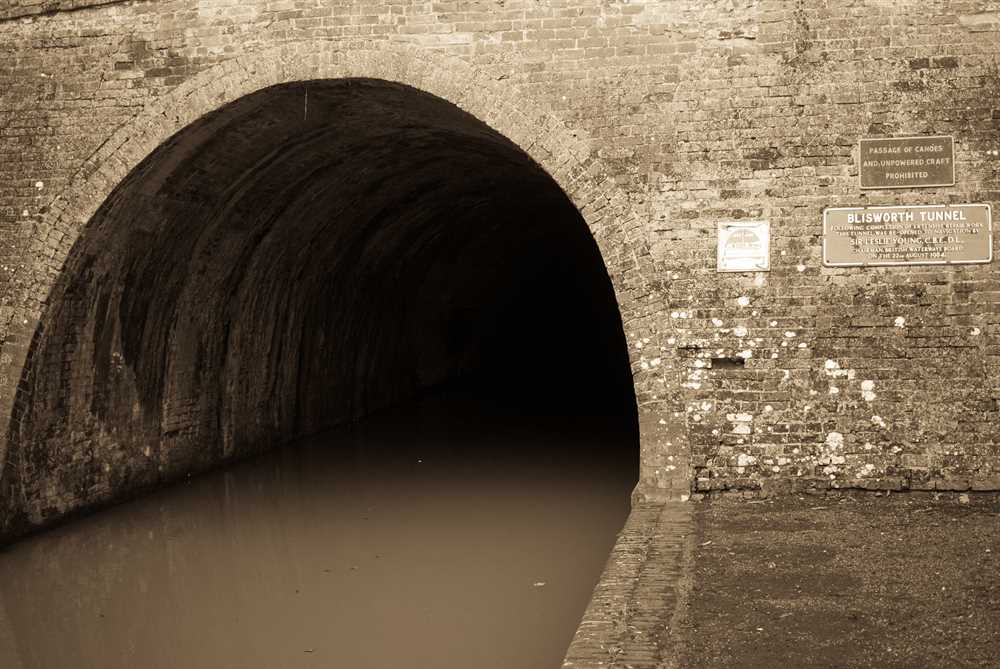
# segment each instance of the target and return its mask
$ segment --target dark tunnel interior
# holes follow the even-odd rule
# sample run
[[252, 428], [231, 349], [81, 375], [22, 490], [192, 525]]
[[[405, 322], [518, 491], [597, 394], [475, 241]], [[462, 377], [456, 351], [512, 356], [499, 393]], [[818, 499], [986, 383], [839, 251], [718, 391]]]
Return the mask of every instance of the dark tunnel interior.
[[[72, 501], [83, 506], [331, 428], [441, 387], [470, 389], [503, 403], [545, 413], [609, 414], [635, 422], [635, 402], [624, 334], [610, 279], [588, 227], [560, 187], [521, 149], [458, 107], [412, 88], [377, 80], [347, 79], [281, 85], [250, 94], [198, 120], [158, 148], [116, 188], [83, 233], [56, 287], [31, 354], [30, 375], [10, 437], [19, 457], [9, 459], [5, 478], [16, 476], [28, 489], [20, 512], [38, 522]], [[67, 459], [59, 455], [66, 442], [85, 445], [86, 456]], [[626, 458], [638, 463], [637, 436]]]

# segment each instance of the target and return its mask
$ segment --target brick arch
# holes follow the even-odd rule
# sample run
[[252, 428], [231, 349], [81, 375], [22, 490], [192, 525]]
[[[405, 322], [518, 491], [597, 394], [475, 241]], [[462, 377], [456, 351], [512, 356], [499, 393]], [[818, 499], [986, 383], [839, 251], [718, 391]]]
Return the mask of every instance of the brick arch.
[[[404, 84], [449, 101], [508, 138], [544, 168], [577, 207], [597, 240], [613, 280], [625, 257], [633, 261], [628, 268], [648, 277], [646, 245], [626, 201], [626, 195], [616, 187], [601, 160], [592, 153], [589, 139], [580, 131], [570, 129], [552, 114], [536, 104], [512, 84], [491, 79], [462, 59], [425, 52], [416, 47], [389, 43], [362, 49], [345, 50], [334, 42], [298, 42], [238, 57], [202, 72], [148, 105], [136, 118], [113, 133], [79, 169], [65, 190], [53, 200], [45, 217], [52, 223], [34, 238], [32, 251], [50, 260], [45, 264], [50, 280], [34, 282], [24, 301], [31, 313], [37, 313], [48, 297], [53, 282], [81, 231], [106, 198], [130, 171], [174, 133], [214, 110], [241, 97], [273, 85], [317, 79], [370, 78]], [[628, 291], [616, 281], [615, 286], [623, 312], [629, 301]], [[60, 240], [53, 253], [52, 239]]]
[[[617, 188], [600, 159], [593, 155], [588, 137], [566, 126], [508, 82], [496, 81], [459, 58], [426, 52], [415, 47], [390, 43], [347, 51], [335, 42], [297, 42], [235, 58], [199, 73], [148, 106], [131, 121], [115, 131], [79, 169], [65, 190], [52, 201], [28, 248], [29, 257], [41, 259], [19, 295], [10, 295], [18, 308], [3, 340], [8, 367], [0, 372], [13, 379], [23, 379], [30, 364], [27, 358], [31, 340], [39, 335], [39, 322], [54, 286], [78, 238], [107, 197], [137, 165], [174, 134], [209, 113], [244, 96], [269, 87], [298, 81], [367, 78], [403, 84], [449, 101], [511, 140], [547, 171], [579, 211], [594, 237], [613, 285], [629, 342], [650, 334], [637, 328], [645, 327], [649, 295], [650, 258], [640, 228], [623, 192]], [[0, 394], [0, 472], [5, 462], [15, 397]], [[639, 371], [639, 354], [630, 346], [632, 369]]]

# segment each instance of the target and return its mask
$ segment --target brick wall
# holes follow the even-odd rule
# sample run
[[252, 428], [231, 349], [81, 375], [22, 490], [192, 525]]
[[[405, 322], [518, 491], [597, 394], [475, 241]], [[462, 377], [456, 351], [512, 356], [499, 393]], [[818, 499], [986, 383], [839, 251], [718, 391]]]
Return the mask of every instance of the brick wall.
[[[991, 3], [772, 3], [770, 11], [732, 12], [732, 22], [711, 26], [690, 54], [673, 98], [675, 141], [650, 185], [654, 216], [650, 232], [655, 256], [674, 269], [676, 278], [667, 288], [671, 337], [686, 370], [683, 381], [696, 489], [825, 486], [880, 488], [998, 486], [996, 357], [997, 279], [992, 265], [834, 269], [822, 267], [822, 210], [829, 206], [995, 202], [998, 193], [996, 165], [997, 13]], [[857, 185], [858, 138], [941, 133], [955, 137], [957, 177], [955, 187], [862, 192]], [[772, 232], [772, 271], [755, 275], [715, 274], [713, 242], [717, 220], [769, 219]], [[745, 353], [745, 367], [713, 368], [711, 361]]]
[[[392, 44], [418, 61], [458, 59], [470, 77], [454, 91], [463, 105], [494, 126], [486, 90], [530, 112], [501, 128], [551, 171], [593, 168], [626, 220], [611, 233], [599, 226], [595, 231], [619, 294], [643, 420], [643, 495], [660, 496], [690, 464], [694, 490], [851, 486], [880, 488], [998, 486], [996, 302], [999, 294], [993, 266], [834, 269], [821, 266], [822, 210], [828, 206], [996, 201], [998, 36], [1000, 5], [994, 2], [722, 1], [383, 2], [173, 0], [117, 4], [0, 22], [0, 327], [0, 336], [41, 319], [46, 292], [90, 210], [79, 199], [102, 200], [113, 187], [103, 175], [120, 173], [128, 147], [108, 145], [157, 124], [148, 107], [167, 100], [163, 117], [183, 116], [190, 103], [171, 95], [196, 81], [210, 81], [221, 102], [240, 71], [226, 66], [284, 44], [313, 43], [316, 53], [352, 53]], [[956, 139], [957, 184], [947, 188], [862, 193], [857, 186], [857, 140], [863, 136], [950, 134]], [[772, 230], [771, 272], [756, 274], [715, 273], [715, 225], [732, 219], [768, 219]], [[538, 159], [531, 139], [512, 135], [542, 118], [579, 147]], [[629, 284], [631, 250], [638, 249], [643, 280]], [[295, 79], [297, 64], [275, 62], [280, 78]], [[711, 365], [743, 354], [744, 366]]]
[[37, 16], [95, 8], [107, 5], [120, 4], [135, 0], [8, 0], [3, 7], [0, 7], [0, 21], [27, 19]]

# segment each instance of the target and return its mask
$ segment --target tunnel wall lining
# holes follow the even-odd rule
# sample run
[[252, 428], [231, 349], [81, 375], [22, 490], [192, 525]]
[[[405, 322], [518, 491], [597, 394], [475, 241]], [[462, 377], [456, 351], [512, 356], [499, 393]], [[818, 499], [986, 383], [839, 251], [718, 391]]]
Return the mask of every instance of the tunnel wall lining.
[[[349, 78], [370, 78], [405, 84], [452, 102], [516, 143], [548, 172], [576, 206], [596, 239], [613, 285], [629, 341], [647, 336], [641, 329], [649, 320], [651, 305], [642, 301], [651, 293], [648, 278], [653, 272], [641, 225], [600, 160], [594, 157], [590, 140], [582, 133], [567, 128], [554, 116], [535, 105], [513, 85], [492, 80], [462, 60], [428, 52], [412, 46], [384, 43], [374, 48], [345, 49], [343, 44], [325, 41], [288, 44], [228, 60], [198, 74], [152, 104], [109, 136], [75, 173], [66, 189], [47, 206], [45, 221], [29, 241], [28, 254], [42, 259], [14, 303], [22, 305], [5, 324], [3, 351], [7, 377], [25, 379], [33, 363], [27, 357], [32, 339], [40, 336], [39, 323], [52, 290], [76, 242], [99, 207], [129, 172], [173, 134], [214, 110], [245, 95], [274, 85], [300, 81]], [[0, 427], [7, 436], [18, 415], [12, 394], [5, 392], [0, 400]], [[662, 415], [640, 406], [641, 429], [654, 439], [664, 424]], [[655, 477], [646, 476], [637, 489], [645, 496], [657, 496]], [[674, 494], [672, 478], [660, 481], [660, 495]], [[629, 347], [634, 368], [639, 368], [638, 351]], [[6, 440], [0, 449], [0, 467], [8, 452]]]

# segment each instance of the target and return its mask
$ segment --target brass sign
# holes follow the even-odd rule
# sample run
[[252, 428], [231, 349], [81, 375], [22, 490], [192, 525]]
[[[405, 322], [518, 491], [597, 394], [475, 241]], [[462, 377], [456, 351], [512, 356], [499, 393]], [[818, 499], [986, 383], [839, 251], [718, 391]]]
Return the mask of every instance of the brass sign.
[[955, 184], [953, 137], [949, 136], [918, 136], [883, 139], [860, 139], [859, 165], [860, 189], [891, 189], [921, 187], [948, 186]]
[[828, 266], [875, 266], [921, 264], [967, 264], [992, 262], [991, 207], [987, 204], [960, 204], [953, 205], [829, 208], [824, 211], [823, 246], [823, 263]]

